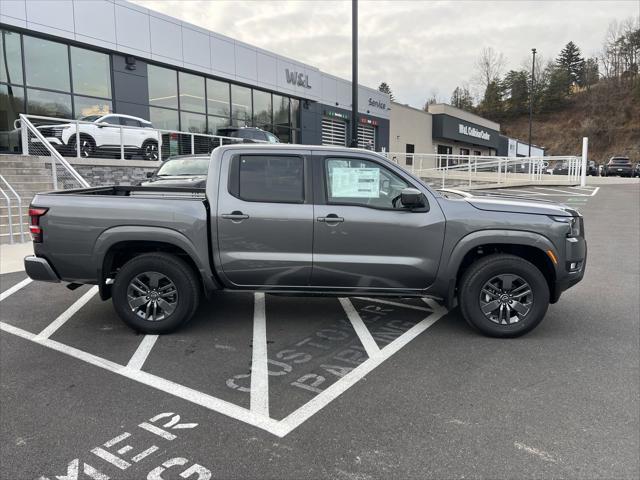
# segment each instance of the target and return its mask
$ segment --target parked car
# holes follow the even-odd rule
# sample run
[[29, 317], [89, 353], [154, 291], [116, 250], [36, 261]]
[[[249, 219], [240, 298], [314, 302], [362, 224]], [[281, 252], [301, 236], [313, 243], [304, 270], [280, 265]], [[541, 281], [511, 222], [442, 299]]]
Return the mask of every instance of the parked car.
[[599, 172], [598, 166], [595, 161], [591, 160], [589, 162], [588, 160], [587, 171], [587, 175], [596, 176], [598, 176]]
[[[435, 296], [451, 308], [458, 303], [467, 322], [486, 335], [514, 338], [531, 330], [541, 322], [550, 303], [557, 302], [562, 292], [583, 279], [587, 251], [582, 216], [570, 207], [549, 202], [486, 197], [447, 198], [379, 154], [361, 149], [292, 145], [243, 144], [222, 146], [212, 152], [205, 190], [167, 187], [161, 197], [142, 187], [122, 186], [101, 187], [37, 194], [29, 209], [34, 255], [25, 258], [26, 273], [34, 280], [98, 285], [103, 301], [111, 297], [117, 314], [136, 331], [157, 334], [171, 332], [185, 323], [195, 312], [202, 295], [218, 290], [345, 296], [378, 295], [404, 297]], [[188, 198], [178, 194], [190, 190], [194, 193]]]
[[568, 175], [569, 168], [568, 163], [564, 162], [563, 163], [559, 163], [555, 164], [552, 168], [548, 169], [548, 173], [550, 173], [554, 175]]
[[[242, 139], [244, 143], [260, 143], [264, 142], [269, 143], [280, 143], [279, 139], [272, 133], [256, 127], [226, 127], [217, 130], [217, 135], [222, 136]], [[224, 145], [232, 142], [223, 142]]]
[[139, 184], [144, 187], [158, 187], [167, 186], [180, 187], [201, 188], [205, 187], [209, 164], [210, 155], [206, 155], [184, 156], [180, 156], [167, 159], [156, 171], [148, 174], [148, 181]]
[[[88, 158], [97, 155], [114, 155], [119, 157], [121, 153], [121, 142], [124, 143], [125, 157], [130, 158], [134, 155], [140, 155], [147, 160], [158, 160], [158, 135], [149, 121], [133, 116], [118, 114], [108, 114], [106, 115], [93, 115], [82, 117], [81, 121], [91, 123], [79, 123], [78, 128], [80, 140], [79, 152], [81, 157]], [[50, 143], [55, 148], [65, 154], [76, 155], [77, 149], [76, 143], [77, 139], [76, 124], [71, 122], [62, 124], [48, 125], [42, 125], [37, 127], [40, 132]], [[122, 137], [120, 126], [132, 128], [122, 128]], [[31, 140], [38, 142], [37, 138]]]
[[632, 165], [630, 159], [627, 157], [623, 157], [617, 156], [615, 157], [611, 157], [607, 163], [604, 168], [604, 176], [622, 176], [631, 177], [633, 172], [632, 169]]
[[634, 177], [640, 177], [640, 162], [637, 162], [633, 170], [632, 175]]

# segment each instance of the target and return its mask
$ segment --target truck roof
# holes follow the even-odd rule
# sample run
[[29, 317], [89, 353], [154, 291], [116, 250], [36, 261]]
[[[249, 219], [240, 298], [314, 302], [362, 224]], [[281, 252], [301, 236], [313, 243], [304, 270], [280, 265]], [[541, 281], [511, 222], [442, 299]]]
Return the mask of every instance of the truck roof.
[[264, 143], [238, 143], [240, 144], [224, 145], [215, 149], [218, 150], [255, 150], [264, 151], [265, 149], [282, 150], [308, 150], [334, 152], [355, 152], [380, 155], [380, 153], [370, 150], [359, 148], [351, 148], [340, 146], [324, 146], [314, 145], [292, 144], [286, 144], [280, 143], [276, 144]]

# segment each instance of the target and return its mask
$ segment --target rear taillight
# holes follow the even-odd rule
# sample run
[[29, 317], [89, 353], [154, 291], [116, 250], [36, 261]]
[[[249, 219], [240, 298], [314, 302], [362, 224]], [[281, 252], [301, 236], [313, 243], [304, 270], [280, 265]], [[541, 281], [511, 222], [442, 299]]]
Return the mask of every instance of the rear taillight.
[[40, 218], [47, 213], [48, 209], [46, 208], [39, 208], [31, 207], [28, 212], [30, 219], [30, 232], [34, 243], [41, 243], [43, 238], [43, 234], [42, 229], [40, 225]]

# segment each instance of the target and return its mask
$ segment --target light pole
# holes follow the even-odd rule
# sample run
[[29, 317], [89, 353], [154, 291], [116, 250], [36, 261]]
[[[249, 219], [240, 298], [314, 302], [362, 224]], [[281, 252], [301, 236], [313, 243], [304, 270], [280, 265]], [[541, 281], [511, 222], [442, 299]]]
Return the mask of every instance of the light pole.
[[529, 143], [528, 152], [528, 156], [531, 157], [532, 130], [533, 101], [534, 96], [535, 74], [535, 63], [536, 49], [532, 47], [532, 56], [533, 54], [532, 64], [531, 83], [530, 90], [529, 113], [529, 134], [528, 145]]
[[352, 0], [352, 108], [351, 131], [351, 141], [350, 146], [355, 149], [358, 145], [358, 84], [358, 9], [357, 0]]

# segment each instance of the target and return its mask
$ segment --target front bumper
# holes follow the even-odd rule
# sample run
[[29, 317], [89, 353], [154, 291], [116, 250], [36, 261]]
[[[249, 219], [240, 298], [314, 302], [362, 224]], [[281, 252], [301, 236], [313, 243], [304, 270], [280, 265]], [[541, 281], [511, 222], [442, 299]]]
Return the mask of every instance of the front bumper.
[[[567, 238], [565, 244], [565, 252], [564, 261], [558, 267], [558, 274], [556, 279], [554, 291], [552, 293], [551, 303], [557, 302], [562, 292], [579, 283], [583, 278], [585, 273], [587, 260], [587, 243], [584, 237], [578, 237], [576, 238]], [[580, 264], [579, 268], [573, 271], [570, 271], [571, 264]]]
[[47, 260], [43, 258], [34, 256], [27, 256], [24, 260], [25, 271], [30, 278], [34, 280], [41, 281], [59, 283], [60, 279], [59, 278]]

